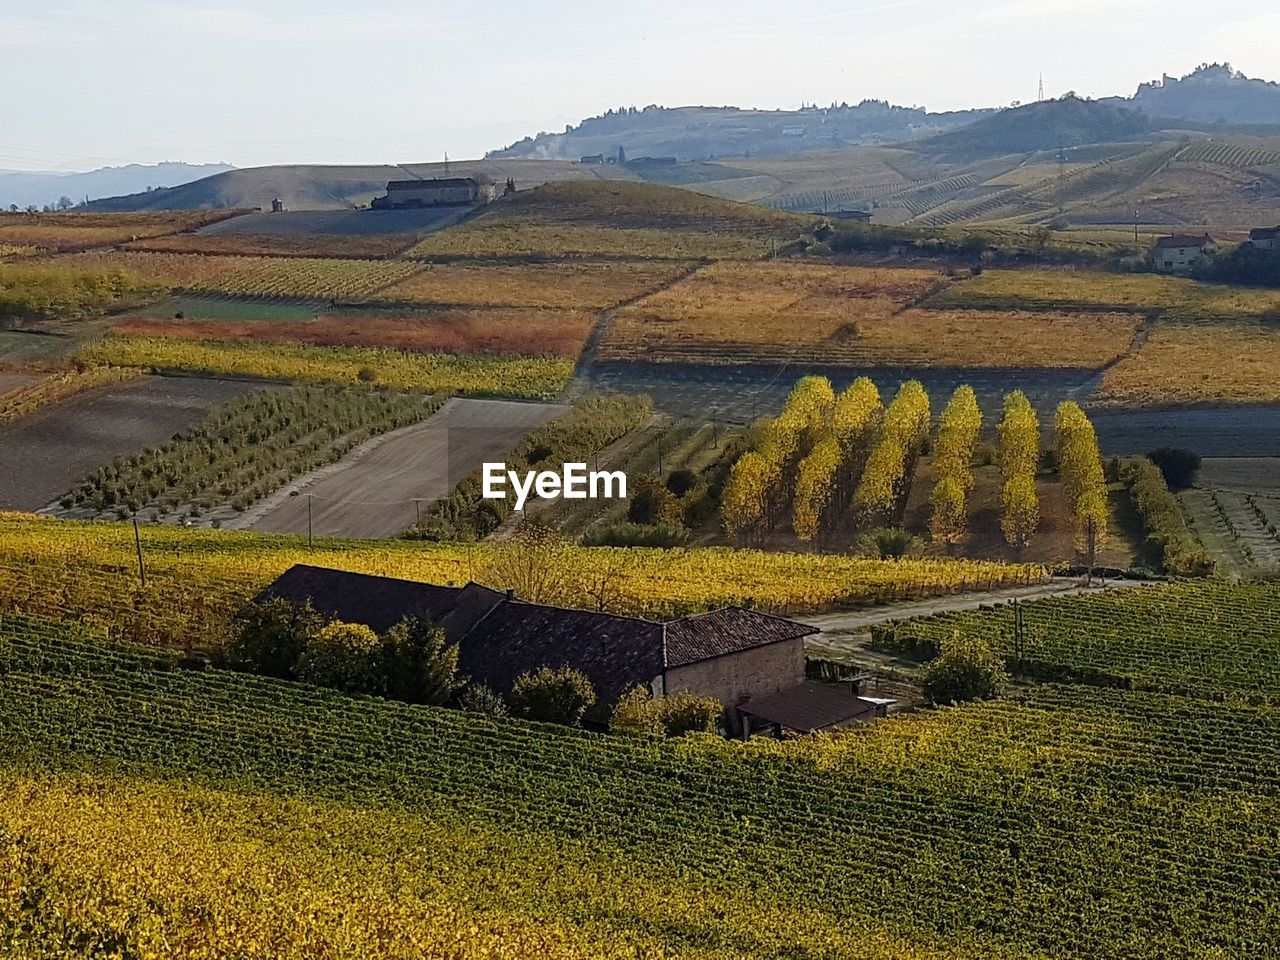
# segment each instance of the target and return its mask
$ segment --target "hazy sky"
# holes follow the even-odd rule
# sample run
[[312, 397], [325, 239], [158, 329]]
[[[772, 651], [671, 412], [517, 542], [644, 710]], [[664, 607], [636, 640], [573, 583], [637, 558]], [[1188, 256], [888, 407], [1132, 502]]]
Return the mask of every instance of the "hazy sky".
[[1274, 0], [845, 0], [666, 0], [446, 3], [376, 0], [342, 4], [320, 0], [175, 0], [166, 4], [136, 0], [0, 0], [0, 168], [85, 169], [108, 164], [165, 160], [225, 161], [242, 166], [270, 163], [403, 162], [472, 157], [539, 130], [555, 130], [616, 105], [727, 104], [773, 108], [874, 97], [941, 110], [1033, 99], [1041, 71], [1050, 96], [1072, 89], [1083, 95], [1130, 94], [1140, 81], [1188, 72], [1201, 62], [1228, 60], [1249, 75], [1280, 80], [1280, 10]]

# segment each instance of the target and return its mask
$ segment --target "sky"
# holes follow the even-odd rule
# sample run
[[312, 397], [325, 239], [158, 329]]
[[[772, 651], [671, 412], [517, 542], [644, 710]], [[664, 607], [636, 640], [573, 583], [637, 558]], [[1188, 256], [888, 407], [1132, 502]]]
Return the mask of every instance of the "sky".
[[611, 107], [700, 104], [776, 108], [875, 98], [936, 111], [1034, 100], [1041, 73], [1050, 97], [1072, 90], [1083, 96], [1130, 95], [1140, 82], [1189, 72], [1202, 62], [1228, 61], [1250, 76], [1280, 81], [1280, 6], [1272, 0], [1166, 0], [1159, 4], [1129, 0], [889, 0], [645, 0], [620, 4], [592, 0], [456, 2], [240, 0], [96, 0], [0, 0], [0, 168], [66, 170], [170, 160], [237, 164], [418, 162], [470, 158], [540, 131], [556, 131]]

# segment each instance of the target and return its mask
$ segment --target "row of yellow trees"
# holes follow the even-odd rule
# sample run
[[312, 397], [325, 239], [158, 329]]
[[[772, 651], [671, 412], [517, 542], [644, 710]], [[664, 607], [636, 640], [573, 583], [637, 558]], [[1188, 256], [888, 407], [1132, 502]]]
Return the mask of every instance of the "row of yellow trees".
[[931, 425], [930, 397], [918, 381], [912, 380], [903, 384], [892, 402], [886, 410], [876, 442], [870, 453], [854, 498], [854, 511], [866, 516], [890, 516], [902, 501], [914, 461], [927, 446]]
[[850, 498], [852, 482], [865, 456], [866, 443], [883, 412], [879, 391], [870, 379], [861, 376], [835, 400], [829, 425], [806, 458], [799, 464], [793, 509], [793, 529], [799, 539], [809, 543], [821, 532], [825, 532]]

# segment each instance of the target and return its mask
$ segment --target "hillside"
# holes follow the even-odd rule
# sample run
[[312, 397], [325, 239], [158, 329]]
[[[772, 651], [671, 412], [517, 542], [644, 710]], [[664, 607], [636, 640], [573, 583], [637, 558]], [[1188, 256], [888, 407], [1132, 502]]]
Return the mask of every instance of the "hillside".
[[86, 198], [93, 199], [145, 192], [152, 189], [177, 186], [198, 179], [233, 170], [231, 166], [224, 164], [161, 163], [153, 165], [134, 164], [118, 167], [107, 167], [87, 172], [23, 171], [0, 171], [0, 208], [55, 205], [63, 195], [78, 203]]
[[1051, 150], [1088, 144], [1112, 143], [1137, 139], [1147, 132], [1150, 121], [1139, 112], [1070, 96], [1039, 102], [1001, 111], [958, 130], [938, 135], [914, 144], [916, 150], [927, 155], [941, 156], [951, 161]]
[[367, 205], [373, 197], [385, 192], [387, 181], [395, 179], [483, 174], [500, 183], [511, 177], [522, 188], [558, 179], [603, 178], [635, 179], [631, 174], [616, 168], [586, 168], [565, 163], [484, 160], [441, 163], [353, 166], [325, 165], [286, 165], [237, 169], [165, 189], [105, 199], [89, 204], [89, 210], [120, 212], [185, 209], [269, 207], [273, 198], [280, 198], [288, 210], [346, 209]]
[[1191, 73], [1179, 78], [1166, 75], [1157, 81], [1141, 84], [1133, 96], [1108, 98], [1100, 102], [1110, 105], [1135, 107], [1153, 117], [1171, 120], [1185, 120], [1208, 124], [1245, 125], [1280, 124], [1280, 83], [1247, 77], [1225, 64], [1204, 64]]
[[525, 158], [572, 159], [598, 154], [614, 158], [622, 148], [626, 157], [669, 156], [684, 160], [703, 160], [730, 157], [783, 156], [836, 147], [907, 140], [961, 126], [990, 112], [982, 110], [932, 114], [921, 108], [906, 108], [875, 99], [852, 105], [845, 103], [794, 110], [766, 110], [705, 106], [625, 108], [589, 118], [561, 133], [540, 133], [488, 154], [489, 159]]

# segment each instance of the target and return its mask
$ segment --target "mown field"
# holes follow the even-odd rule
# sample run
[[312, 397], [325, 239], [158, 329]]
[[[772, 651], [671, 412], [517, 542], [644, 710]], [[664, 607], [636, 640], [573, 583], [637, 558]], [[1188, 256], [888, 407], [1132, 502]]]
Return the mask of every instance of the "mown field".
[[19, 947], [127, 945], [136, 955], [240, 956], [238, 943], [262, 943], [273, 957], [345, 956], [568, 957], [865, 957], [900, 960], [1074, 958], [1265, 957], [1273, 953], [1280, 885], [1275, 869], [1280, 728], [1273, 708], [1095, 688], [1044, 687], [1007, 699], [909, 715], [873, 724], [842, 738], [792, 743], [625, 739], [364, 698], [228, 672], [175, 670], [151, 651], [105, 647], [74, 629], [12, 616], [0, 622], [0, 749], [6, 761], [0, 796], [0, 856], [17, 884], [0, 889], [0, 934]]

